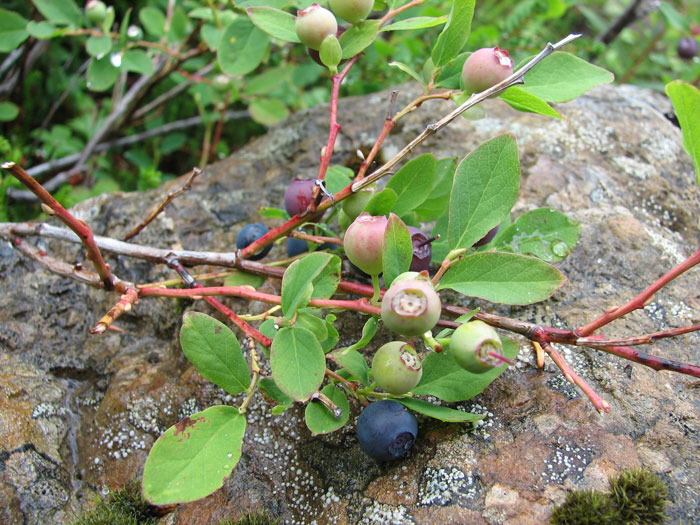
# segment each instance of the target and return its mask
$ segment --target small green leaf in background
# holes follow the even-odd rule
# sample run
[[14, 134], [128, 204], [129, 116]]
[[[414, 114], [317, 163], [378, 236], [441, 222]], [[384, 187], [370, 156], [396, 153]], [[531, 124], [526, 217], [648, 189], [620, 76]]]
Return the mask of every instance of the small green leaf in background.
[[145, 499], [153, 505], [168, 505], [192, 501], [203, 498], [220, 488], [240, 459], [242, 443], [246, 425], [245, 417], [239, 414], [237, 408], [229, 406], [214, 406], [186, 418], [173, 426], [160, 436], [151, 449], [144, 467], [142, 486]]
[[369, 367], [363, 355], [350, 347], [339, 350], [332, 353], [330, 357], [355, 378], [360, 381], [366, 386], [370, 386]]
[[559, 113], [543, 100], [517, 86], [514, 86], [509, 88], [499, 96], [505, 101], [505, 102], [518, 111], [528, 112], [557, 118], [564, 119]]
[[268, 378], [260, 378], [258, 385], [260, 390], [264, 395], [265, 397], [270, 399], [278, 404], [278, 406], [288, 407], [293, 404], [293, 400], [281, 391], [274, 381]]
[[167, 36], [168, 36], [168, 42], [175, 43], [184, 39], [189, 33], [189, 20], [187, 15], [182, 8], [178, 7], [173, 11], [169, 30]]
[[239, 270], [232, 270], [231, 272], [224, 281], [224, 286], [250, 286], [257, 289], [259, 287], [266, 281], [267, 277], [263, 275], [259, 275]]
[[366, 20], [352, 26], [340, 36], [339, 41], [343, 51], [342, 56], [343, 59], [350, 58], [361, 52], [373, 42], [379, 30], [380, 20]]
[[431, 27], [443, 24], [447, 22], [448, 16], [444, 15], [445, 16], [436, 17], [422, 16], [401, 20], [385, 26], [380, 31], [413, 30]]
[[454, 0], [451, 9], [446, 26], [440, 34], [432, 51], [432, 61], [436, 67], [442, 66], [446, 64], [453, 58], [458, 55], [466, 43], [469, 37], [471, 29], [471, 25], [475, 4], [475, 0]]
[[410, 66], [401, 62], [395, 61], [387, 63], [392, 67], [396, 67], [406, 73], [414, 79], [425, 86], [426, 86], [426, 83], [422, 76], [414, 69]]
[[407, 227], [399, 217], [391, 212], [384, 234], [383, 257], [383, 268], [384, 280], [387, 286], [390, 286], [394, 279], [399, 275], [408, 271], [410, 266], [413, 255], [413, 246], [410, 234]]
[[112, 41], [110, 37], [105, 35], [100, 36], [92, 36], [87, 40], [86, 45], [86, 49], [87, 53], [91, 56], [97, 56], [104, 55], [110, 51], [112, 47]]
[[294, 16], [284, 11], [270, 7], [249, 7], [246, 11], [248, 15], [254, 24], [263, 31], [273, 37], [288, 42], [299, 43], [300, 41], [296, 33], [295, 24], [296, 20]]
[[99, 59], [92, 59], [87, 72], [87, 87], [92, 91], [100, 92], [105, 91], [111, 87], [118, 77], [120, 70], [111, 63], [111, 56], [105, 56]]
[[30, 21], [27, 25], [26, 29], [29, 34], [35, 38], [40, 39], [47, 39], [60, 34], [61, 30], [58, 30], [55, 25], [47, 21], [42, 21], [38, 22], [34, 21]]
[[213, 51], [217, 51], [219, 47], [222, 38], [225, 31], [225, 27], [219, 28], [212, 24], [204, 24], [201, 29], [201, 34], [202, 38], [209, 48], [209, 49]]
[[432, 154], [428, 153], [414, 159], [405, 164], [398, 172], [393, 175], [386, 185], [386, 187], [394, 190], [398, 197], [396, 202], [392, 211], [398, 215], [402, 216], [419, 206], [428, 196], [432, 187], [436, 174], [436, 160]]
[[228, 327], [214, 318], [200, 312], [188, 312], [183, 317], [183, 323], [180, 333], [180, 342], [185, 355], [203, 377], [224, 389], [228, 393], [233, 395], [246, 391], [250, 384], [250, 376], [247, 362], [243, 356], [238, 340]]
[[442, 68], [438, 74], [435, 83], [437, 88], [438, 87], [455, 90], [458, 90], [462, 88], [462, 71], [464, 63], [471, 54], [471, 52], [466, 52], [458, 55]]
[[15, 12], [0, 8], [0, 53], [8, 53], [18, 47], [22, 42], [28, 38], [29, 34], [26, 29], [28, 21], [24, 18]]
[[337, 165], [333, 165], [328, 168], [325, 178], [325, 182], [326, 188], [330, 193], [335, 194], [349, 185], [354, 176], [354, 172], [350, 169], [344, 166]]
[[447, 238], [450, 249], [469, 248], [483, 237], [487, 232], [498, 224], [514, 205], [519, 190], [520, 174], [520, 167], [516, 142], [512, 135], [505, 134], [483, 143], [463, 160], [457, 168], [450, 197]]
[[522, 305], [535, 303], [549, 298], [565, 281], [564, 275], [556, 268], [536, 258], [516, 254], [490, 251], [477, 253], [463, 258], [452, 265], [444, 275], [437, 288], [438, 290], [449, 288], [470, 297], [479, 297], [495, 303]]
[[248, 108], [251, 115], [254, 120], [266, 126], [273, 126], [279, 123], [289, 115], [289, 111], [285, 104], [280, 99], [264, 98], [259, 98], [252, 101]]
[[373, 196], [365, 206], [364, 211], [373, 216], [379, 216], [388, 214], [394, 207], [398, 199], [397, 193], [392, 188], [385, 188]]
[[356, 350], [363, 348], [369, 344], [375, 335], [377, 331], [378, 327], [378, 316], [371, 316], [366, 322], [363, 327], [361, 339], [349, 347], [348, 348]]
[[284, 210], [279, 208], [271, 207], [259, 207], [258, 212], [262, 217], [269, 218], [276, 218], [280, 219], [289, 220], [290, 218], [289, 214]]
[[124, 53], [122, 63], [122, 68], [126, 71], [137, 73], [141, 75], [150, 75], [153, 70], [153, 64], [145, 51], [136, 49], [131, 50], [126, 50]]
[[11, 102], [7, 101], [0, 101], [0, 122], [8, 122], [14, 120], [18, 116], [19, 112], [19, 107], [15, 104]]
[[159, 38], [164, 35], [165, 23], [165, 16], [162, 11], [154, 7], [143, 7], [139, 12], [139, 19], [147, 33], [148, 33], [155, 37]]
[[49, 21], [58, 25], [79, 25], [83, 22], [83, 17], [80, 10], [73, 0], [31, 0], [41, 14]]
[[320, 341], [325, 340], [328, 336], [328, 331], [327, 326], [324, 320], [311, 313], [308, 308], [303, 311], [299, 311], [296, 320], [296, 326], [305, 328], [314, 334], [315, 337]]
[[445, 203], [449, 201], [450, 194], [452, 189], [457, 163], [457, 157], [437, 160], [436, 169], [436, 177], [427, 199], [418, 207], [415, 210], [420, 221], [425, 222], [429, 222], [437, 219], [446, 213], [446, 208]]
[[[485, 389], [508, 367], [507, 363], [482, 374], [471, 373], [459, 366], [447, 349], [440, 353], [430, 352], [423, 361], [423, 372], [420, 383], [411, 391], [416, 395], [431, 395], [448, 402], [465, 401], [474, 397], [479, 394]], [[519, 348], [515, 341], [502, 337], [503, 352], [506, 357], [513, 359], [517, 356]]]
[[682, 130], [684, 148], [691, 158], [695, 167], [697, 184], [700, 185], [700, 91], [693, 85], [677, 80], [666, 85], [665, 90], [673, 105], [674, 110]]
[[277, 88], [279, 85], [288, 75], [289, 68], [285, 66], [281, 66], [279, 67], [271, 67], [267, 68], [258, 75], [246, 78], [246, 83], [244, 91], [246, 95], [263, 95], [269, 93]]
[[457, 410], [447, 407], [438, 405], [416, 398], [400, 398], [396, 400], [411, 410], [445, 422], [451, 422], [460, 423], [477, 421], [482, 419], [486, 416], [479, 414], [474, 414]]
[[322, 252], [315, 252], [293, 262], [285, 272], [282, 282], [281, 305], [286, 318], [291, 319], [299, 308], [304, 307], [311, 298], [328, 298], [335, 292], [340, 280], [340, 260], [337, 256]]
[[329, 352], [335, 348], [339, 340], [339, 333], [333, 324], [337, 318], [334, 314], [327, 314], [324, 320], [326, 326], [327, 334], [328, 334], [326, 338], [320, 341], [321, 346], [324, 354]]
[[349, 419], [350, 411], [350, 407], [347, 398], [342, 390], [333, 385], [326, 385], [321, 392], [325, 395], [342, 410], [342, 417], [336, 418], [332, 412], [321, 403], [317, 401], [311, 401], [307, 404], [305, 412], [305, 419], [307, 427], [310, 429], [313, 435], [329, 433], [343, 427]]
[[578, 241], [580, 230], [580, 225], [560, 212], [550, 208], [539, 208], [523, 214], [496, 239], [492, 247], [500, 251], [506, 250], [525, 255], [533, 255], [547, 262], [557, 262], [563, 260], [571, 251]]
[[311, 332], [304, 328], [293, 326], [281, 329], [274, 338], [271, 348], [270, 357], [270, 362], [273, 378], [281, 391], [296, 401], [305, 402], [322, 384], [325, 372], [325, 355], [317, 339]]
[[223, 72], [232, 75], [242, 75], [253, 71], [261, 62], [267, 51], [269, 40], [267, 35], [246, 18], [242, 17], [234, 20], [227, 28], [221, 40], [217, 54], [218, 62]]
[[595, 86], [611, 82], [615, 79], [612, 73], [604, 69], [589, 63], [582, 59], [568, 53], [558, 51], [545, 58], [525, 75], [525, 83], [519, 88], [546, 101], [555, 103], [566, 102], [576, 98]]

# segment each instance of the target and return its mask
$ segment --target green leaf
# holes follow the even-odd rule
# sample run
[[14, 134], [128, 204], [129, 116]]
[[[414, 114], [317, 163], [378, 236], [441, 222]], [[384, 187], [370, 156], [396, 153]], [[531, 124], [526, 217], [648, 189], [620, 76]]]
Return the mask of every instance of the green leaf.
[[267, 277], [263, 275], [259, 275], [239, 270], [232, 270], [230, 274], [226, 278], [224, 282], [224, 286], [251, 286], [256, 289], [262, 285], [266, 281]]
[[513, 86], [505, 91], [500, 96], [505, 102], [518, 111], [527, 112], [564, 119], [559, 113], [550, 106], [545, 101], [517, 86]]
[[31, 20], [27, 25], [26, 29], [29, 34], [35, 38], [40, 39], [48, 39], [61, 34], [61, 31], [57, 30], [56, 26], [50, 22], [44, 21], [36, 22]]
[[611, 82], [615, 79], [613, 74], [606, 70], [568, 53], [558, 51], [547, 57], [526, 74], [524, 85], [520, 86], [521, 89], [546, 101], [556, 103], [569, 101], [581, 95], [595, 86]]
[[471, 54], [471, 52], [466, 52], [458, 55], [442, 68], [436, 79], [436, 87], [457, 90], [462, 88], [462, 71], [464, 63]]
[[443, 24], [448, 21], [448, 15], [437, 17], [421, 16], [405, 19], [385, 26], [380, 30], [382, 31], [414, 30], [431, 27]]
[[547, 262], [557, 262], [563, 260], [570, 252], [578, 241], [580, 230], [580, 225], [560, 212], [549, 208], [539, 208], [523, 214], [496, 239], [492, 247], [501, 251], [505, 250], [526, 255], [533, 255]]
[[0, 53], [8, 53], [18, 47], [22, 42], [28, 38], [29, 34], [26, 29], [28, 21], [24, 18], [15, 12], [0, 8]]
[[273, 377], [280, 390], [296, 401], [305, 402], [322, 384], [325, 372], [325, 355], [316, 337], [310, 332], [304, 328], [294, 326], [281, 329], [274, 338], [271, 348], [270, 361]]
[[184, 354], [202, 376], [233, 395], [246, 391], [250, 384], [250, 376], [247, 363], [243, 355], [237, 339], [231, 330], [221, 322], [205, 314], [197, 312], [188, 312], [183, 317], [183, 323], [180, 333], [180, 341]]
[[273, 379], [266, 378], [260, 378], [258, 385], [265, 397], [269, 398], [282, 406], [287, 407], [293, 405], [293, 400], [281, 391]]
[[320, 341], [321, 346], [324, 352], [324, 354], [329, 352], [335, 348], [339, 340], [339, 333], [333, 324], [336, 319], [336, 316], [332, 314], [328, 314], [324, 320], [326, 327], [327, 334], [328, 334], [326, 338]]
[[453, 422], [458, 423], [479, 421], [485, 417], [483, 414], [474, 414], [438, 405], [416, 398], [400, 398], [396, 400], [411, 410], [445, 422]]
[[188, 17], [182, 8], [178, 7], [173, 11], [170, 26], [167, 36], [169, 42], [174, 43], [181, 41], [187, 36], [189, 32], [188, 28], [189, 22]]
[[659, 5], [659, 10], [670, 25], [675, 29], [682, 32], [688, 32], [688, 17], [682, 14], [664, 0]]
[[480, 297], [489, 301], [498, 303], [522, 305], [535, 303], [549, 298], [565, 281], [563, 274], [556, 268], [536, 258], [516, 254], [490, 251], [477, 253], [463, 258], [452, 265], [445, 274], [437, 288], [439, 290], [447, 288], [452, 289], [470, 297]]
[[684, 148], [692, 159], [696, 173], [696, 182], [700, 186], [700, 91], [692, 85], [678, 80], [676, 80], [666, 85], [665, 90], [673, 105], [674, 110], [682, 130]]
[[154, 7], [143, 7], [139, 12], [138, 17], [147, 33], [159, 38], [164, 35], [165, 27], [165, 16], [162, 11]]
[[386, 187], [394, 190], [397, 195], [397, 200], [393, 210], [397, 215], [401, 216], [411, 211], [420, 205], [428, 196], [433, 184], [436, 174], [436, 160], [432, 154], [428, 153], [414, 159], [405, 164], [396, 174], [394, 174], [386, 185]]
[[345, 166], [333, 165], [328, 168], [325, 179], [326, 188], [330, 193], [334, 194], [348, 186], [354, 177], [354, 172]]
[[291, 319], [299, 308], [304, 307], [311, 298], [328, 298], [335, 292], [340, 280], [340, 260], [337, 256], [327, 253], [315, 252], [293, 262], [285, 271], [282, 283], [281, 305], [286, 318]]
[[327, 326], [324, 320], [314, 315], [308, 311], [299, 311], [296, 320], [296, 326], [305, 328], [314, 334], [315, 337], [320, 341], [325, 340], [328, 336], [328, 331]]
[[375, 335], [377, 331], [378, 327], [378, 316], [372, 316], [367, 321], [363, 327], [361, 339], [349, 347], [347, 349], [358, 350], [363, 348], [369, 344]]
[[454, 176], [457, 166], [457, 157], [438, 160], [437, 164], [435, 181], [427, 199], [418, 207], [415, 210], [420, 221], [425, 222], [433, 221], [445, 214], [446, 210], [445, 202], [449, 202], [450, 194], [453, 186]]
[[361, 52], [373, 42], [379, 30], [380, 20], [366, 20], [352, 26], [340, 36], [339, 41], [343, 51], [342, 58], [345, 59], [350, 58]]
[[433, 62], [436, 67], [442, 66], [446, 64], [453, 58], [458, 55], [466, 43], [470, 35], [472, 18], [474, 12], [475, 0], [454, 0], [451, 9], [446, 26], [440, 34], [434, 47], [431, 56]]
[[18, 117], [19, 111], [19, 107], [15, 104], [11, 102], [7, 101], [0, 101], [0, 122], [9, 122], [13, 120]]
[[348, 348], [331, 353], [330, 357], [355, 378], [368, 387], [371, 383], [369, 375], [369, 367], [363, 355], [356, 350], [349, 347]]
[[482, 144], [462, 161], [457, 168], [450, 198], [448, 232], [448, 244], [451, 249], [462, 248], [469, 248], [500, 222], [513, 206], [518, 195], [520, 176], [520, 168], [516, 143], [513, 135], [507, 134], [496, 137]]
[[246, 78], [246, 85], [244, 91], [247, 95], [261, 95], [269, 93], [279, 86], [280, 83], [284, 80], [287, 75], [288, 68], [284, 66], [276, 67], [266, 68], [262, 73], [251, 78]]
[[289, 115], [289, 111], [287, 107], [281, 100], [274, 98], [259, 98], [252, 101], [248, 108], [251, 115], [254, 120], [266, 126], [273, 126], [279, 123]]
[[337, 74], [337, 65], [341, 62], [342, 56], [342, 49], [336, 35], [328, 35], [323, 40], [319, 49], [319, 57], [322, 63], [330, 70], [332, 74]]
[[279, 208], [271, 207], [262, 207], [258, 209], [258, 213], [263, 217], [270, 218], [277, 218], [287, 220], [291, 219], [289, 215], [285, 210]]
[[114, 83], [118, 77], [119, 73], [119, 68], [113, 66], [110, 60], [111, 56], [105, 56], [99, 59], [92, 59], [87, 72], [87, 87], [92, 91], [100, 92], [109, 89]]
[[413, 254], [413, 246], [410, 234], [407, 227], [399, 217], [391, 212], [384, 234], [383, 259], [383, 264], [384, 282], [389, 286], [397, 276], [409, 270]]
[[173, 426], [160, 436], [151, 449], [144, 467], [142, 488], [145, 499], [153, 505], [168, 505], [192, 501], [203, 498], [220, 488], [240, 459], [243, 436], [246, 428], [246, 418], [239, 414], [237, 408], [229, 406], [214, 406], [186, 418]]
[[91, 56], [95, 56], [104, 55], [110, 51], [112, 47], [112, 41], [110, 37], [105, 35], [100, 36], [92, 36], [87, 40], [86, 45], [86, 49], [87, 53]]
[[398, 199], [397, 193], [392, 188], [385, 188], [373, 196], [365, 206], [364, 211], [374, 216], [386, 215], [393, 209]]
[[41, 14], [49, 21], [58, 25], [79, 25], [83, 22], [83, 17], [80, 10], [73, 0], [31, 0]]
[[273, 37], [288, 42], [299, 43], [300, 41], [296, 33], [294, 16], [284, 11], [270, 7], [249, 7], [246, 11], [252, 22], [263, 31]]
[[307, 427], [310, 429], [313, 435], [329, 433], [343, 427], [349, 419], [350, 411], [350, 406], [346, 397], [343, 391], [333, 385], [327, 385], [321, 392], [325, 395], [342, 410], [342, 416], [338, 418], [327, 408], [321, 403], [317, 401], [312, 401], [307, 404], [305, 412], [305, 419]]
[[253, 71], [261, 62], [267, 50], [269, 39], [267, 35], [246, 18], [241, 17], [234, 20], [227, 28], [221, 40], [217, 54], [217, 58], [222, 71], [230, 75], [242, 75]]
[[406, 73], [414, 79], [425, 86], [426, 83], [422, 76], [410, 66], [401, 62], [395, 61], [387, 63], [389, 66], [396, 67]]
[[[440, 353], [430, 352], [423, 361], [423, 372], [420, 383], [412, 390], [414, 395], [431, 395], [448, 402], [464, 401], [472, 398], [479, 394], [507, 368], [507, 364], [482, 374], [471, 373], [459, 366], [450, 353], [448, 348]], [[518, 353], [518, 344], [507, 338], [502, 338], [504, 356], [514, 360]]]
[[153, 64], [145, 51], [141, 50], [128, 50], [124, 52], [122, 63], [122, 68], [127, 71], [137, 73], [141, 75], [150, 75], [153, 70]]
[[217, 51], [219, 47], [222, 38], [225, 31], [224, 27], [219, 28], [212, 24], [204, 24], [201, 29], [201, 34], [202, 38], [209, 48], [209, 49], [213, 51]]

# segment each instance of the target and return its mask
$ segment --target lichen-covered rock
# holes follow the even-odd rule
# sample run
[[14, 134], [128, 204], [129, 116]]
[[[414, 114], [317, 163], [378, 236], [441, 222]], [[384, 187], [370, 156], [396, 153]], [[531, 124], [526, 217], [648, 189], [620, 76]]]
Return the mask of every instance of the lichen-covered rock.
[[[183, 505], [163, 520], [169, 523], [215, 523], [261, 509], [287, 523], [543, 523], [572, 488], [605, 489], [608, 476], [630, 466], [646, 465], [668, 484], [673, 521], [696, 521], [700, 482], [700, 400], [697, 380], [628, 363], [594, 350], [562, 350], [573, 366], [612, 406], [612, 412], [600, 417], [578, 390], [567, 383], [550, 363], [540, 372], [524, 342], [517, 366], [509, 370], [478, 398], [455, 406], [487, 415], [475, 428], [422, 420], [418, 439], [409, 457], [387, 465], [377, 464], [361, 452], [351, 428], [314, 439], [305, 428], [301, 406], [272, 417], [265, 402], [257, 397], [251, 408], [241, 462], [221, 490], [201, 501]], [[105, 487], [121, 487], [140, 474], [149, 448], [163, 428], [211, 404], [237, 401], [200, 377], [182, 356], [177, 340], [182, 311], [193, 308], [211, 312], [204, 304], [157, 298], [144, 299], [116, 323], [123, 331], [93, 337], [86, 332], [117, 300], [115, 295], [89, 289], [49, 273], [2, 241], [0, 245], [0, 392], [0, 523], [60, 523], [90, 506]], [[517, 113], [498, 100], [485, 102], [486, 119], [460, 119], [428, 140], [416, 153], [433, 152], [438, 158], [464, 154], [494, 135], [511, 131], [517, 137], [523, 169], [522, 189], [515, 214], [542, 206], [557, 208], [582, 223], [581, 241], [561, 267], [570, 280], [547, 304], [504, 309], [505, 314], [560, 327], [574, 327], [627, 300], [698, 247], [697, 212], [700, 201], [690, 161], [682, 149], [680, 132], [662, 114], [670, 107], [661, 96], [637, 88], [608, 86], [558, 108], [565, 121]], [[298, 114], [227, 159], [212, 166], [150, 226], [134, 242], [166, 248], [233, 250], [236, 234], [245, 222], [259, 221], [258, 205], [281, 205], [286, 186], [294, 177], [313, 178], [327, 134], [327, 107]], [[688, 273], [657, 294], [650, 305], [605, 329], [609, 336], [640, 334], [699, 321], [700, 302], [697, 272]], [[175, 184], [143, 194], [113, 194], [86, 201], [72, 210], [100, 234], [120, 238]], [[338, 117], [343, 129], [333, 162], [352, 161], [357, 148], [370, 145], [380, 130], [389, 93], [342, 101]], [[382, 149], [386, 159], [449, 108], [445, 102], [430, 101], [401, 121]], [[141, 283], [176, 277], [164, 266], [107, 255], [118, 276]], [[652, 351], [670, 358], [698, 363], [700, 336], [690, 335], [657, 343]], [[338, 319], [342, 345], [354, 342], [365, 319], [351, 313]], [[82, 248], [41, 240], [42, 249], [67, 261], [82, 260]], [[403, 99], [419, 92], [411, 86], [401, 88]], [[464, 305], [492, 309], [490, 305], [462, 299]], [[230, 299], [233, 310], [245, 310], [245, 302]], [[392, 336], [382, 333], [372, 351]]]

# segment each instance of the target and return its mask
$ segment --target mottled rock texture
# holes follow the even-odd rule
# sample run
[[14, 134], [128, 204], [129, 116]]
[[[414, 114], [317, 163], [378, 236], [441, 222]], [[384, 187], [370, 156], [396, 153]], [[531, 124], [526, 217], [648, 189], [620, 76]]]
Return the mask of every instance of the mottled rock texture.
[[[612, 412], [600, 417], [577, 389], [568, 384], [550, 363], [543, 372], [536, 368], [528, 346], [523, 343], [518, 363], [478, 398], [460, 405], [488, 416], [477, 428], [421, 420], [420, 437], [408, 459], [382, 466], [362, 454], [351, 429], [313, 439], [303, 425], [303, 406], [274, 418], [262, 399], [253, 403], [241, 461], [222, 489], [203, 501], [186, 504], [164, 518], [162, 523], [213, 523], [261, 509], [287, 523], [543, 523], [569, 489], [606, 487], [608, 475], [642, 464], [659, 474], [670, 490], [672, 522], [698, 522], [700, 475], [700, 381], [684, 376], [656, 372], [593, 350], [563, 350], [573, 366], [612, 406]], [[116, 297], [54, 276], [3, 242], [0, 246], [0, 466], [0, 523], [61, 523], [94, 505], [94, 496], [139, 476], [148, 450], [160, 432], [181, 418], [212, 404], [235, 401], [200, 377], [184, 358], [177, 343], [182, 311], [193, 308], [209, 311], [203, 303], [147, 298], [116, 323], [124, 331], [92, 336], [87, 331], [116, 301]], [[549, 302], [531, 307], [500, 309], [506, 314], [560, 327], [579, 326], [614, 305], [621, 304], [697, 248], [699, 196], [689, 158], [682, 150], [680, 132], [662, 114], [670, 108], [662, 97], [637, 88], [608, 86], [558, 108], [565, 121], [518, 113], [496, 99], [486, 102], [484, 119], [461, 119], [429, 140], [415, 153], [434, 152], [437, 157], [465, 154], [486, 139], [508, 131], [517, 137], [523, 169], [522, 191], [514, 213], [549, 205], [582, 222], [581, 241], [561, 267], [570, 280]], [[190, 192], [180, 197], [134, 241], [163, 248], [229, 250], [242, 224], [257, 219], [258, 205], [280, 206], [285, 186], [293, 177], [313, 178], [327, 131], [327, 107], [295, 115], [228, 159], [207, 168]], [[650, 305], [605, 329], [608, 336], [643, 334], [700, 320], [700, 280], [696, 269], [656, 295]], [[72, 211], [101, 234], [121, 238], [173, 184], [144, 194], [111, 194], [83, 202]], [[339, 114], [342, 130], [333, 162], [356, 162], [353, 151], [372, 144], [381, 127], [390, 95], [384, 93], [342, 102]], [[407, 117], [386, 142], [385, 159], [448, 109], [445, 102], [432, 102]], [[175, 277], [166, 267], [108, 254], [108, 260], [119, 277], [143, 283]], [[654, 353], [683, 361], [700, 362], [700, 337], [692, 335], [654, 345]], [[72, 262], [83, 259], [80, 247], [42, 240], [38, 243], [51, 254]], [[362, 317], [344, 314], [338, 322], [342, 345], [356, 340]], [[243, 301], [226, 301], [237, 311], [246, 310]], [[416, 89], [403, 86], [402, 101]], [[263, 286], [270, 291], [280, 284], [271, 280]], [[283, 247], [276, 247], [269, 258], [282, 254]]]

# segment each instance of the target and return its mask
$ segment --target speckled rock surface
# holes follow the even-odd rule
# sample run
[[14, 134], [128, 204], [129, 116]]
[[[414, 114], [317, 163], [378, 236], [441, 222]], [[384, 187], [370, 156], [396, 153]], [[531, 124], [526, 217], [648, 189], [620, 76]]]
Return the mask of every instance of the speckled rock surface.
[[[543, 523], [570, 488], [605, 488], [608, 476], [631, 466], [645, 465], [662, 477], [669, 487], [671, 522], [700, 522], [695, 512], [700, 505], [700, 380], [654, 371], [599, 352], [562, 349], [574, 368], [612, 405], [612, 413], [602, 416], [549, 364], [540, 372], [524, 343], [517, 363], [478, 398], [455, 406], [488, 416], [475, 428], [422, 419], [419, 438], [409, 458], [390, 464], [378, 464], [362, 454], [351, 429], [314, 439], [303, 425], [303, 407], [295, 407], [277, 418], [263, 400], [253, 402], [241, 461], [223, 488], [203, 501], [183, 505], [160, 521], [173, 524], [214, 523], [260, 509], [286, 523]], [[94, 505], [94, 497], [108, 487], [120, 487], [141, 473], [147, 452], [159, 433], [179, 419], [212, 404], [236, 402], [201, 378], [182, 356], [177, 340], [182, 311], [193, 308], [208, 311], [205, 305], [165, 299], [145, 299], [116, 323], [124, 330], [91, 337], [87, 331], [117, 299], [51, 275], [2, 241], [0, 245], [0, 392], [0, 523], [61, 523]], [[561, 210], [582, 223], [581, 241], [561, 267], [570, 281], [546, 304], [500, 310], [506, 314], [559, 327], [579, 326], [614, 305], [621, 304], [698, 247], [699, 192], [678, 131], [662, 115], [669, 107], [662, 97], [633, 87], [606, 87], [558, 108], [566, 122], [515, 112], [497, 100], [487, 101], [485, 119], [460, 119], [427, 142], [417, 153], [433, 151], [436, 156], [463, 155], [482, 141], [507, 131], [516, 134], [523, 168], [522, 190], [515, 214], [545, 205]], [[255, 219], [258, 205], [280, 205], [286, 183], [295, 177], [313, 178], [327, 131], [326, 108], [292, 116], [284, 128], [275, 129], [226, 160], [209, 167], [190, 192], [177, 199], [135, 242], [166, 248], [229, 250], [241, 225]], [[700, 280], [695, 270], [659, 293], [648, 307], [609, 327], [606, 336], [641, 334], [700, 320]], [[111, 194], [82, 203], [73, 211], [103, 235], [122, 237], [170, 187], [143, 194]], [[387, 93], [343, 102], [338, 118], [343, 126], [334, 162], [352, 162], [354, 150], [371, 144], [381, 126], [388, 99]], [[437, 101], [408, 116], [386, 143], [383, 156], [388, 157], [448, 108]], [[142, 283], [174, 277], [165, 267], [108, 255], [109, 262], [120, 277]], [[674, 359], [700, 363], [700, 336], [658, 343], [652, 352]], [[363, 318], [344, 314], [337, 324], [343, 345], [353, 341]], [[68, 261], [80, 260], [81, 249], [42, 239], [41, 248]], [[246, 309], [241, 301], [228, 301], [235, 311]], [[278, 284], [270, 280], [264, 288], [272, 291]], [[282, 255], [283, 245], [270, 256]]]

